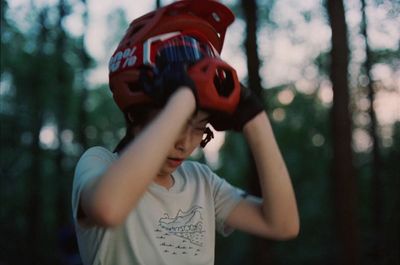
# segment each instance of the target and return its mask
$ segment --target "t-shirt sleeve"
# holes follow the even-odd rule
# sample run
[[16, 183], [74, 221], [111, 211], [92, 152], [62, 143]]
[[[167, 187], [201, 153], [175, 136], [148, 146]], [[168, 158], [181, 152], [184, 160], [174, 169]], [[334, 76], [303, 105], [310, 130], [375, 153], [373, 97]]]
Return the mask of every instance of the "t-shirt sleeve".
[[225, 180], [221, 178], [214, 173], [209, 169], [212, 182], [212, 188], [213, 192], [215, 209], [216, 223], [216, 228], [218, 232], [224, 236], [227, 236], [235, 230], [224, 223], [231, 212], [243, 198], [243, 196], [245, 193], [244, 191], [232, 185]]
[[72, 208], [74, 221], [78, 224], [78, 215], [80, 196], [83, 189], [87, 183], [104, 173], [111, 164], [115, 159], [112, 153], [106, 149], [101, 147], [92, 147], [85, 152], [81, 157], [76, 166], [75, 171], [72, 190]]

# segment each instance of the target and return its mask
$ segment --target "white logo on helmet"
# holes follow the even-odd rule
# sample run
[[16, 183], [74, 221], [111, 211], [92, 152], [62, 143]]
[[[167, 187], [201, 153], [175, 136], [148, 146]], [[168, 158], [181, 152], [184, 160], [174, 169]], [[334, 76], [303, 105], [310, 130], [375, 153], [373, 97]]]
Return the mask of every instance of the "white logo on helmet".
[[134, 66], [137, 60], [137, 56], [135, 54], [136, 48], [137, 50], [136, 46], [134, 47], [125, 49], [122, 53], [122, 51], [117, 52], [114, 56], [111, 57], [109, 64], [109, 71], [112, 73], [117, 71], [121, 69], [125, 69], [125, 68]]

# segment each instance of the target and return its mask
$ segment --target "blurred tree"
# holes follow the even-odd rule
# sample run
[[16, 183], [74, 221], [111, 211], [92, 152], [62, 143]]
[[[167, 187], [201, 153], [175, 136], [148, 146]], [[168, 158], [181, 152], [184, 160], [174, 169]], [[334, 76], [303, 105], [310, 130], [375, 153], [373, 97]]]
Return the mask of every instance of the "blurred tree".
[[[2, 121], [1, 128], [1, 190], [1, 203], [5, 202], [0, 214], [2, 230], [0, 263], [13, 264], [65, 264], [60, 258], [62, 249], [68, 245], [58, 245], [58, 229], [62, 229], [62, 225], [69, 225], [70, 219], [69, 192], [72, 176], [74, 154], [71, 142], [73, 124], [70, 119], [72, 110], [69, 102], [76, 102], [75, 85], [76, 72], [83, 72], [76, 59], [80, 49], [76, 40], [67, 33], [64, 20], [69, 14], [69, 8], [63, 0], [56, 5], [39, 7], [32, 2], [25, 18], [28, 26], [21, 32], [9, 14], [7, 2], [1, 1], [1, 84], [2, 88], [0, 113]], [[3, 84], [8, 87], [3, 93]], [[11, 241], [16, 244], [6, 243]]]
[[[258, 6], [256, 0], [241, 0], [241, 7], [243, 11], [244, 19], [246, 27], [245, 33], [244, 46], [247, 60], [248, 78], [248, 86], [257, 95], [261, 98], [261, 93], [263, 89], [261, 83], [261, 78], [259, 74], [259, 70], [261, 66], [261, 62], [258, 54], [257, 37], [258, 16], [257, 12]], [[252, 247], [251, 246], [252, 252], [249, 262], [252, 264], [257, 264], [262, 265], [271, 264], [270, 250], [269, 241], [258, 237], [254, 237]], [[257, 196], [262, 196], [256, 167], [254, 160], [249, 149], [247, 148], [246, 152], [250, 158], [251, 156], [249, 170], [247, 171], [245, 176], [248, 182], [249, 192]]]
[[87, 122], [87, 112], [85, 108], [87, 104], [88, 90], [88, 84], [86, 80], [87, 71], [91, 66], [93, 60], [90, 56], [85, 46], [85, 39], [87, 35], [88, 21], [88, 9], [86, 0], [81, 0], [84, 8], [82, 15], [83, 28], [83, 34], [78, 40], [76, 51], [79, 58], [81, 71], [76, 72], [77, 77], [78, 85], [80, 89], [78, 93], [78, 102], [77, 106], [78, 110], [78, 120], [76, 123], [77, 127], [75, 129], [77, 132], [77, 142], [81, 145], [82, 150], [86, 150], [89, 146], [88, 145], [87, 138], [85, 134], [85, 130]]
[[306, 94], [299, 91], [292, 85], [282, 85], [268, 89], [268, 95], [265, 99], [270, 107], [271, 119], [275, 134], [290, 173], [297, 198], [301, 223], [301, 230], [298, 238], [287, 242], [277, 242], [272, 245], [273, 264], [335, 264], [334, 238], [333, 223], [333, 215], [329, 193], [331, 184], [329, 180], [329, 170], [332, 157], [331, 134], [329, 127], [329, 105], [321, 101], [318, 90], [311, 94]]
[[[31, 118], [30, 125], [32, 136], [32, 142], [30, 146], [31, 155], [30, 164], [30, 168], [27, 172], [27, 179], [26, 183], [28, 194], [26, 198], [26, 212], [28, 222], [26, 232], [26, 237], [28, 246], [28, 260], [32, 260], [32, 264], [40, 264], [42, 259], [40, 250], [41, 246], [37, 243], [42, 240], [41, 235], [41, 215], [43, 208], [42, 194], [43, 174], [42, 162], [43, 154], [40, 141], [40, 133], [45, 121], [45, 115], [43, 107], [45, 105], [44, 96], [44, 88], [49, 86], [47, 78], [43, 75], [38, 74], [37, 72], [28, 70], [24, 79], [30, 83], [25, 83], [20, 87], [25, 90], [25, 95], [27, 100], [26, 105], [28, 106], [27, 113]], [[33, 55], [31, 62], [33, 69], [47, 70], [49, 65], [47, 59], [44, 49], [50, 37], [50, 32], [47, 23], [48, 9], [44, 8], [39, 14], [38, 22], [39, 34], [36, 43], [37, 49]]]
[[[71, 5], [66, 0], [60, 0], [44, 6], [33, 0], [22, 20], [16, 16], [26, 8], [19, 7], [10, 13], [6, 0], [1, 0], [0, 85], [0, 141], [1, 146], [0, 159], [0, 264], [80, 264], [72, 238], [73, 232], [68, 225], [70, 218], [69, 193], [74, 167], [79, 156], [87, 146], [102, 145], [112, 150], [123, 133], [124, 123], [106, 85], [93, 86], [88, 83], [86, 70], [93, 65], [85, 46], [85, 34], [76, 38], [67, 30], [68, 18], [76, 12], [82, 14], [85, 32], [88, 18], [86, 0], [76, 1]], [[271, 242], [267, 248], [260, 244], [260, 253], [268, 249], [268, 261], [278, 264], [338, 264], [343, 261], [336, 258], [338, 245], [347, 246], [341, 242], [353, 237], [352, 230], [345, 230], [349, 235], [344, 239], [342, 228], [339, 243], [335, 237], [336, 233], [332, 228], [335, 215], [331, 210], [329, 192], [331, 184], [326, 176], [332, 159], [332, 140], [334, 131], [329, 131], [329, 104], [320, 101], [318, 93], [305, 94], [298, 91], [294, 85], [284, 85], [264, 90], [259, 85], [259, 76], [254, 76], [262, 63], [258, 55], [254, 39], [257, 29], [251, 29], [251, 24], [284, 31], [286, 25], [274, 24], [269, 15], [275, 1], [257, 0], [257, 20], [250, 22], [247, 30], [248, 36], [244, 44], [248, 57], [249, 73], [248, 82], [251, 88], [258, 87], [262, 92], [275, 133], [293, 180], [301, 218], [301, 233], [298, 239], [288, 242]], [[385, 252], [380, 263], [387, 265], [398, 264], [400, 198], [398, 192], [400, 176], [399, 150], [400, 128], [398, 121], [388, 144], [381, 141], [382, 218]], [[254, 172], [246, 145], [242, 136], [236, 133], [228, 133], [220, 155], [222, 167], [217, 172], [222, 176], [229, 177], [230, 182], [241, 187], [249, 186], [247, 175]], [[218, 238], [216, 264], [257, 264], [255, 260], [264, 254], [255, 255], [253, 245], [254, 238], [239, 232], [226, 239]], [[370, 154], [368, 150], [355, 153], [360, 176], [358, 184], [364, 201], [370, 202]], [[399, 48], [374, 48], [369, 50], [371, 64], [389, 65], [395, 73], [399, 65]], [[127, 24], [122, 10], [110, 11], [108, 28], [125, 29]], [[397, 24], [399, 1], [377, 0], [375, 7], [382, 5], [389, 9], [387, 17]], [[330, 56], [324, 52], [316, 59], [322, 75], [330, 75], [327, 63]], [[371, 235], [377, 235], [368, 223], [362, 225], [364, 240], [363, 245], [370, 249]], [[233, 1], [235, 14], [245, 17], [245, 8], [250, 8], [251, 2]], [[111, 49], [122, 35], [121, 30], [111, 32], [107, 39]], [[359, 217], [363, 220], [370, 220], [370, 203], [363, 203]], [[399, 89], [395, 87], [386, 87], [377, 80], [369, 79], [385, 91]], [[364, 252], [363, 264], [375, 264], [368, 254]], [[344, 225], [347, 218], [342, 210], [338, 224]], [[344, 87], [335, 87], [335, 105], [340, 92]], [[289, 103], [281, 100], [289, 95], [294, 96]], [[343, 200], [347, 199], [349, 189], [343, 189]], [[346, 112], [348, 103], [343, 102], [341, 109]], [[348, 205], [350, 210], [354, 201], [340, 202]], [[313, 21], [313, 10], [308, 14], [307, 19]], [[253, 184], [258, 186], [258, 180], [252, 175]], [[353, 93], [354, 102], [360, 99]], [[377, 129], [382, 131], [382, 125], [377, 124]], [[363, 77], [356, 73], [353, 78]], [[295, 34], [292, 26], [290, 34]], [[345, 175], [351, 179], [355, 175]], [[338, 141], [335, 137], [335, 149]], [[67, 226], [59, 227], [64, 222]]]
[[[399, 254], [400, 244], [400, 194], [399, 195], [400, 180], [400, 121], [397, 121], [393, 126], [393, 143], [391, 147], [387, 149], [385, 153], [383, 153], [383, 171], [382, 169], [383, 191], [385, 204], [384, 226], [382, 230], [383, 236], [384, 252], [382, 257], [381, 264], [387, 265], [396, 264], [400, 264], [400, 258]], [[371, 264], [375, 264], [372, 261]]]
[[378, 135], [378, 123], [375, 111], [375, 95], [373, 77], [372, 79], [371, 70], [373, 65], [372, 58], [372, 52], [369, 43], [367, 26], [368, 28], [368, 23], [366, 13], [366, 0], [361, 0], [361, 11], [362, 15], [361, 28], [361, 32], [364, 39], [366, 58], [364, 62], [364, 71], [367, 81], [366, 88], [370, 105], [368, 112], [370, 118], [369, 129], [369, 133], [372, 139], [372, 157], [371, 168], [372, 180], [371, 184], [372, 206], [371, 204], [374, 236], [372, 246], [372, 258], [374, 263], [378, 265], [381, 264], [383, 256], [383, 212], [382, 179], [381, 169], [382, 167], [382, 161], [380, 153], [380, 145]]
[[330, 56], [331, 61], [330, 76], [333, 88], [333, 104], [331, 114], [333, 146], [333, 160], [332, 169], [333, 191], [337, 233], [339, 242], [338, 264], [353, 265], [359, 264], [358, 233], [356, 211], [356, 178], [351, 145], [351, 123], [349, 109], [348, 63], [349, 59], [349, 53], [347, 35], [347, 27], [345, 17], [345, 12], [342, 0], [326, 0], [326, 7], [332, 31], [332, 46]]
[[70, 68], [68, 64], [63, 58], [67, 49], [67, 34], [63, 26], [64, 20], [69, 13], [70, 7], [64, 0], [59, 0], [56, 9], [58, 12], [58, 18], [56, 23], [57, 35], [55, 39], [55, 44], [54, 61], [58, 63], [55, 64], [55, 84], [57, 84], [54, 99], [56, 103], [54, 108], [58, 142], [58, 147], [55, 151], [55, 162], [58, 181], [54, 184], [57, 185], [57, 227], [62, 227], [69, 223], [69, 198], [66, 196], [68, 188], [67, 176], [66, 174], [68, 171], [64, 168], [65, 154], [64, 142], [62, 136], [67, 128], [67, 116], [70, 112], [70, 106], [72, 89], [73, 76]]
[[[7, 16], [9, 8], [7, 1], [1, 1], [1, 42], [0, 57], [1, 63], [0, 74], [1, 88], [0, 111], [1, 122], [0, 129], [1, 142], [0, 163], [0, 200], [1, 204], [0, 211], [0, 226], [1, 230], [0, 255], [0, 263], [4, 260], [9, 260], [17, 253], [22, 256], [21, 250], [17, 251], [9, 242], [13, 242], [23, 249], [27, 249], [28, 243], [28, 237], [26, 217], [29, 213], [24, 213], [30, 208], [26, 206], [28, 200], [26, 199], [29, 188], [26, 184], [27, 168], [31, 167], [30, 160], [32, 156], [20, 151], [29, 149], [32, 144], [32, 132], [30, 127], [32, 123], [27, 115], [25, 103], [28, 91], [20, 88], [17, 84], [26, 84], [34, 80], [27, 78], [27, 71], [26, 62], [30, 62], [32, 55], [28, 53], [24, 49], [27, 45], [28, 41], [24, 35]], [[31, 236], [30, 240], [37, 238], [38, 234], [35, 230]], [[37, 221], [36, 214], [33, 210], [30, 214], [34, 216]], [[34, 252], [26, 252], [24, 256], [31, 255]], [[22, 260], [25, 258], [20, 258], [16, 260]], [[34, 170], [41, 170], [37, 168]]]

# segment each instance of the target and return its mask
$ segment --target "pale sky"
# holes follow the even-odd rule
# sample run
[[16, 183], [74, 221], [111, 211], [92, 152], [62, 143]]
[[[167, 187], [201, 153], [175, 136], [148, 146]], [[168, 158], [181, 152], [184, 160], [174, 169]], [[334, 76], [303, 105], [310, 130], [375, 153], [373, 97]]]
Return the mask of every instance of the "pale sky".
[[[320, 52], [329, 50], [331, 32], [323, 16], [323, 11], [319, 0], [279, 0], [272, 11], [272, 19], [283, 28], [271, 30], [267, 28], [260, 29], [259, 37], [259, 53], [264, 65], [260, 70], [265, 87], [275, 86], [284, 83], [295, 82], [304, 77], [304, 70]], [[91, 83], [103, 83], [107, 81], [107, 62], [113, 50], [106, 50], [105, 43], [110, 35], [110, 30], [107, 24], [107, 16], [111, 14], [114, 9], [121, 8], [126, 12], [126, 19], [130, 21], [154, 9], [156, 1], [150, 0], [104, 0], [100, 2], [95, 0], [88, 0], [89, 14], [89, 26], [86, 37], [86, 43], [89, 52], [99, 64], [90, 78]], [[369, 29], [370, 41], [374, 47], [383, 48], [394, 48], [399, 45], [400, 35], [400, 17], [387, 22], [385, 10], [368, 8], [368, 15], [372, 23]], [[222, 58], [234, 66], [237, 70], [240, 78], [247, 76], [245, 64], [245, 56], [242, 49], [243, 36], [245, 35], [243, 23], [238, 18], [228, 30]], [[67, 17], [65, 24], [71, 34], [79, 36], [83, 33], [82, 17], [83, 7], [80, 0], [70, 0], [73, 11], [71, 16]], [[19, 22], [22, 28], [30, 26], [29, 22], [25, 19], [25, 15], [29, 8], [27, 4], [29, 0], [14, 0], [8, 1], [12, 10], [18, 10], [13, 13], [13, 17]], [[348, 0], [347, 5], [347, 20], [350, 31], [360, 23], [361, 17], [359, 10], [359, 0]], [[354, 37], [353, 61], [363, 61], [365, 56], [360, 51], [363, 47], [360, 38]], [[56, 4], [57, 0], [33, 0], [37, 7]], [[311, 11], [312, 18], [310, 22], [304, 20], [303, 13]], [[312, 69], [307, 69], [311, 79], [318, 73]], [[225, 4], [236, 2], [235, 0], [224, 0]], [[163, 4], [174, 2], [170, 0], [163, 0]]]

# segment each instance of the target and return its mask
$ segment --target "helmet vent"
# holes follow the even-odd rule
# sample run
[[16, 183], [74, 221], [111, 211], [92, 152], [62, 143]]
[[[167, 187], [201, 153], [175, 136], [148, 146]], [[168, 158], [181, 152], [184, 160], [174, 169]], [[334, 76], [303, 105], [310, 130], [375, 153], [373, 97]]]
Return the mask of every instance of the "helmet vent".
[[218, 94], [224, 97], [229, 97], [232, 92], [234, 87], [234, 83], [232, 73], [223, 69], [217, 69], [216, 73], [214, 77], [214, 84], [217, 90]]
[[213, 18], [216, 22], [220, 22], [221, 20], [220, 16], [215, 12], [212, 12], [212, 16]]

